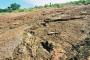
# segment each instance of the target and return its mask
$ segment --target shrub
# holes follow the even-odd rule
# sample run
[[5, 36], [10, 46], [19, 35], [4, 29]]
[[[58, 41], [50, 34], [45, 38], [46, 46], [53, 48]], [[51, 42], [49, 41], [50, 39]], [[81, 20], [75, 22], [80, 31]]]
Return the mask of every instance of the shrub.
[[44, 6], [45, 8], [50, 7], [55, 8], [59, 8], [63, 7], [63, 4], [53, 4], [49, 3], [51, 4], [45, 4]]
[[18, 10], [20, 7], [20, 5], [15, 3], [11, 3], [13, 4], [9, 4], [11, 5], [9, 6], [8, 7], [4, 9], [0, 9], [0, 12], [11, 12], [15, 10]]
[[72, 2], [70, 3], [74, 4], [79, 4], [77, 5], [82, 4], [86, 4], [84, 5], [89, 4], [90, 4], [90, 0], [81, 0]]
[[20, 8], [20, 5], [16, 3], [12, 3], [10, 6], [10, 7], [7, 8], [10, 10], [16, 10]]

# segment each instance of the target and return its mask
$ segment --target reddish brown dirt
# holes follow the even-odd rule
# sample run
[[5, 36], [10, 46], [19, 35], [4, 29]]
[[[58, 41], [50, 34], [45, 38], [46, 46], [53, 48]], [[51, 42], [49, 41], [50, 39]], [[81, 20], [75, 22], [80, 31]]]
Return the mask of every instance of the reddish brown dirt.
[[78, 6], [59, 8], [41, 9], [31, 12], [15, 13], [11, 13], [4, 15], [0, 15], [0, 60], [89, 60], [90, 52], [90, 33], [90, 5], [81, 5], [83, 6]]

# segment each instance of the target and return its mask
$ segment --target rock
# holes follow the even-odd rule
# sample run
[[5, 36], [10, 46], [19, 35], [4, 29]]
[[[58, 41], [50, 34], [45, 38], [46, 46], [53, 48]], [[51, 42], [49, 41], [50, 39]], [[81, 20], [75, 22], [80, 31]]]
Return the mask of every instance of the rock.
[[53, 22], [66, 21], [78, 19], [83, 19], [85, 17], [81, 16], [77, 16], [73, 15], [75, 16], [70, 15], [62, 14], [64, 15], [59, 15], [54, 17], [50, 17], [47, 19], [43, 21], [47, 23], [49, 22]]

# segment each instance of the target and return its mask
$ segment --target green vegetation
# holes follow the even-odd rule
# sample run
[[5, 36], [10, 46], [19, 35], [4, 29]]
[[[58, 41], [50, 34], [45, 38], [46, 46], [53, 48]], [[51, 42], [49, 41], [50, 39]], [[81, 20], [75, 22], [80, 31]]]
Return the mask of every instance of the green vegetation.
[[12, 11], [20, 9], [20, 5], [15, 3], [11, 4], [10, 5], [10, 6], [4, 9], [0, 9], [0, 12], [12, 12]]
[[90, 0], [78, 0], [80, 1], [76, 1], [63, 4], [57, 4], [59, 3], [55, 4], [51, 4], [53, 3], [47, 4], [46, 4], [43, 6], [36, 6], [33, 8], [24, 9], [20, 9], [21, 6], [19, 4], [15, 3], [10, 4], [10, 6], [8, 6], [8, 7], [4, 9], [0, 9], [0, 13], [5, 12], [24, 12], [36, 10], [42, 8], [60, 8], [64, 7], [64, 5], [70, 4], [79, 5], [84, 4], [85, 5], [90, 4]]
[[15, 3], [11, 4], [7, 9], [8, 10], [16, 10], [20, 8], [20, 5]]
[[49, 3], [51, 4], [47, 4], [44, 6], [42, 7], [48, 8], [46, 7], [56, 8], [60, 8], [64, 6], [63, 4], [53, 4]]
[[84, 4], [85, 5], [90, 4], [90, 0], [78, 0], [80, 1], [69, 2], [72, 4], [78, 4], [76, 5]]

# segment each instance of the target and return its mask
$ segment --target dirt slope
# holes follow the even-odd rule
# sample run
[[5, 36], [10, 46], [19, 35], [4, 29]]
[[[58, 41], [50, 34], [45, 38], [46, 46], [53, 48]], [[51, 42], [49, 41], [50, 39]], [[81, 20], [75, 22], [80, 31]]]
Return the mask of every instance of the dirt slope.
[[11, 13], [6, 15], [0, 16], [0, 60], [90, 60], [90, 5], [83, 5], [81, 6], [75, 6], [60, 8], [41, 9], [33, 12], [29, 12], [25, 13], [26, 12], [20, 13]]

